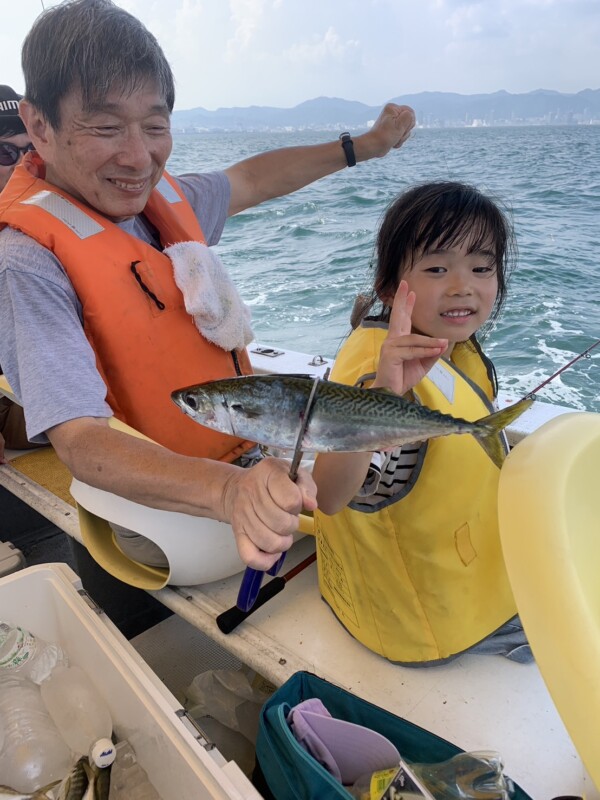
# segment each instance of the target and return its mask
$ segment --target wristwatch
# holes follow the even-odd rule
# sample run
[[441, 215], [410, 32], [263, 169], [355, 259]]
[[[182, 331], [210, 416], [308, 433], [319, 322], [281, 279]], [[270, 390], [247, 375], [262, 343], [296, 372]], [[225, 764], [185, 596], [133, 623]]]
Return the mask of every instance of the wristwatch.
[[356, 165], [356, 157], [355, 155], [353, 141], [349, 132], [344, 132], [340, 134], [339, 138], [346, 157], [348, 167], [352, 167]]

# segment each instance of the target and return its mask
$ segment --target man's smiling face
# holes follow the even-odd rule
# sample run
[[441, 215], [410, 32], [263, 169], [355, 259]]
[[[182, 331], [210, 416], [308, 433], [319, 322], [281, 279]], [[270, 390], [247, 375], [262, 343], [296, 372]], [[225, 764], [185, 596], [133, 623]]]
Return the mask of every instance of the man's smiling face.
[[43, 127], [43, 141], [38, 143], [38, 150], [46, 164], [46, 179], [114, 221], [119, 221], [136, 215], [142, 212], [154, 187], [159, 181], [172, 148], [169, 111], [164, 99], [151, 81], [127, 96], [120, 90], [111, 91], [99, 106], [88, 110], [83, 108], [80, 91], [70, 92], [60, 103], [60, 128], [54, 129], [46, 122], [38, 121]]

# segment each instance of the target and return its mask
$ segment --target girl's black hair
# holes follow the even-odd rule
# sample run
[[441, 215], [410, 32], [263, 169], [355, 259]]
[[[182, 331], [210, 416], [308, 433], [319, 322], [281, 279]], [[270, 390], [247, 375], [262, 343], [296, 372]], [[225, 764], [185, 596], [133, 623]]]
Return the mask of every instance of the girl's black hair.
[[354, 328], [370, 314], [379, 301], [382, 305], [376, 319], [388, 321], [391, 308], [380, 298], [393, 297], [401, 279], [424, 253], [434, 248], [455, 247], [467, 242], [470, 250], [493, 250], [498, 284], [496, 300], [489, 319], [490, 324], [498, 316], [506, 298], [508, 278], [516, 260], [516, 244], [513, 228], [508, 216], [494, 201], [473, 186], [457, 182], [434, 182], [415, 186], [398, 196], [387, 208], [376, 241], [377, 260], [372, 294], [356, 301], [351, 321]]

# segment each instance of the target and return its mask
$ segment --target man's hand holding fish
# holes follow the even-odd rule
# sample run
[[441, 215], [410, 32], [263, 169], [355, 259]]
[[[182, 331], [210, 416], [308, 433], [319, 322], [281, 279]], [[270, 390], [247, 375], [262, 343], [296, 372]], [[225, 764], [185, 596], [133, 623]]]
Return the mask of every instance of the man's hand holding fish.
[[250, 469], [232, 471], [226, 482], [222, 497], [223, 517], [231, 522], [240, 556], [246, 564], [256, 569], [267, 570], [276, 562], [281, 552], [287, 551], [293, 542], [292, 534], [298, 530], [298, 516], [302, 509], [313, 511], [316, 507], [316, 487], [309, 474], [304, 470], [299, 470], [296, 484], [292, 483], [289, 476], [290, 462], [268, 457]]

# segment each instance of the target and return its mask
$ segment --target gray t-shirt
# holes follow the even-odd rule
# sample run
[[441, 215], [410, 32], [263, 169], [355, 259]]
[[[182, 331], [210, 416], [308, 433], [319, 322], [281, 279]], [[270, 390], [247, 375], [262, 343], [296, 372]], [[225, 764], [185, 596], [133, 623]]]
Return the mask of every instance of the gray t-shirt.
[[[81, 417], [109, 417], [113, 414], [106, 401], [106, 387], [96, 368], [94, 353], [84, 333], [81, 304], [62, 266], [54, 254], [29, 237], [13, 229], [6, 228], [0, 232], [0, 364], [16, 396], [24, 406], [28, 438], [33, 442], [47, 443], [45, 431], [58, 424]], [[230, 197], [230, 184], [224, 172], [177, 176], [177, 180], [194, 210], [202, 228], [208, 245], [215, 245], [220, 239], [228, 212]], [[147, 242], [157, 244], [143, 218], [136, 217], [118, 224], [124, 230]]]

